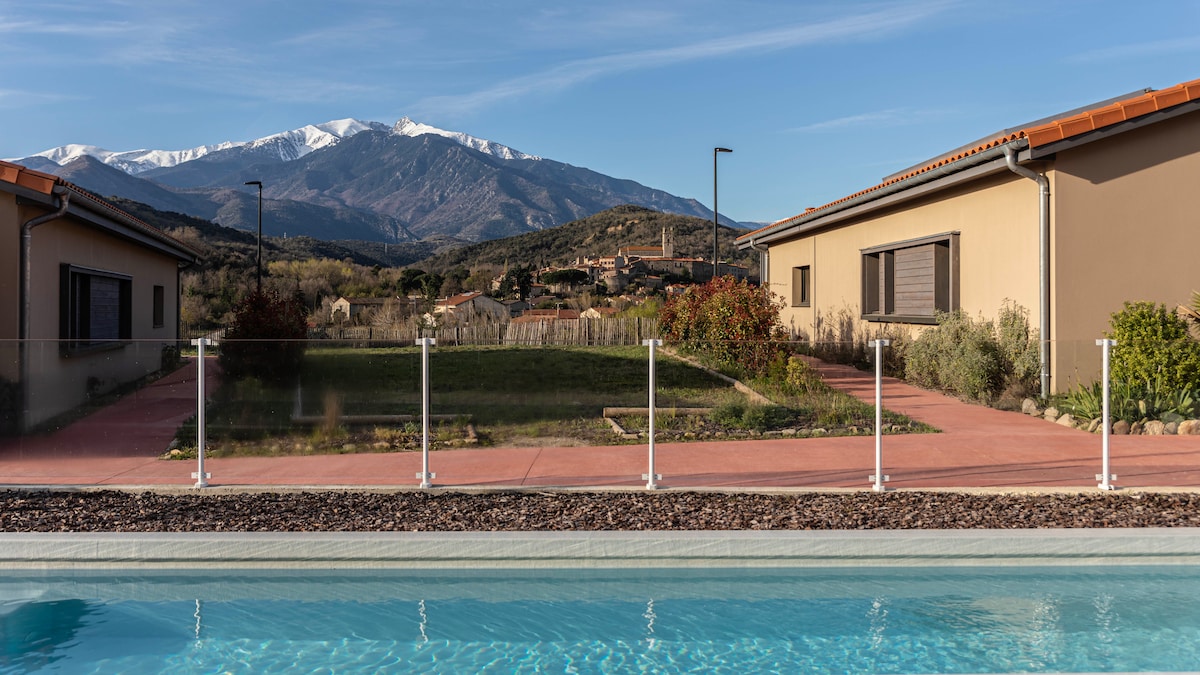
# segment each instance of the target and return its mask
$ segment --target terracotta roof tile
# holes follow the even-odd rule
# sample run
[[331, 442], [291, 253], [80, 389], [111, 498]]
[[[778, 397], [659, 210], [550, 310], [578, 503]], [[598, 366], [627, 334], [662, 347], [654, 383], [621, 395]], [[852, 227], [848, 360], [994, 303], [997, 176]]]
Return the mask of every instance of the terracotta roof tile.
[[1034, 127], [1024, 130], [1031, 147], [1037, 147], [1116, 124], [1148, 114], [1200, 99], [1200, 79], [1161, 90], [1147, 92], [1141, 95]]
[[737, 240], [744, 240], [772, 229], [781, 224], [812, 213], [824, 210], [913, 177], [1022, 138], [1026, 138], [1031, 148], [1042, 146], [1126, 121], [1155, 112], [1200, 99], [1200, 78], [1161, 90], [1151, 91], [1132, 98], [1113, 103], [1047, 123], [1018, 130], [987, 141], [979, 145], [941, 157], [932, 163], [889, 179], [879, 184], [816, 208], [808, 208], [801, 215], [785, 218], [741, 236]]
[[48, 195], [52, 192], [54, 186], [59, 183], [68, 184], [56, 176], [27, 168], [23, 166], [0, 160], [0, 180]]

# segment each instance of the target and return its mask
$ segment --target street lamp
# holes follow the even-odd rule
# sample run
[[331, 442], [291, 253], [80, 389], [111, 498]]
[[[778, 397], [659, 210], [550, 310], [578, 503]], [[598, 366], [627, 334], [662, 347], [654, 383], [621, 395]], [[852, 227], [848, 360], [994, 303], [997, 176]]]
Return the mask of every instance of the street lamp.
[[257, 248], [257, 291], [261, 294], [262, 282], [262, 191], [263, 185], [262, 181], [257, 180], [245, 182], [245, 185], [256, 185], [258, 189], [258, 225]]
[[717, 157], [718, 153], [731, 153], [732, 149], [720, 147], [714, 147], [713, 152], [713, 172], [714, 194], [713, 217], [713, 231], [714, 235], [713, 248], [713, 264], [712, 279], [716, 279], [718, 275], [718, 224], [717, 185]]

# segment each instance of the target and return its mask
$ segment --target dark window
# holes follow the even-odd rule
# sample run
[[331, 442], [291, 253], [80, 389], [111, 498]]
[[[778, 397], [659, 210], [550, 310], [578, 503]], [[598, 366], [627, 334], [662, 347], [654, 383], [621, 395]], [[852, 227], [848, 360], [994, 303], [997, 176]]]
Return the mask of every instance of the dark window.
[[61, 269], [60, 302], [60, 335], [65, 350], [77, 350], [132, 339], [131, 322], [131, 278], [123, 275], [63, 265]]
[[807, 307], [811, 305], [811, 270], [810, 266], [802, 266], [793, 268], [792, 273], [792, 306], [797, 307]]
[[156, 284], [153, 288], [153, 328], [160, 328], [164, 326], [165, 322], [165, 290], [163, 286]]
[[947, 312], [958, 308], [958, 233], [949, 233], [862, 250], [862, 314], [866, 320], [918, 323], [933, 323], [937, 312]]

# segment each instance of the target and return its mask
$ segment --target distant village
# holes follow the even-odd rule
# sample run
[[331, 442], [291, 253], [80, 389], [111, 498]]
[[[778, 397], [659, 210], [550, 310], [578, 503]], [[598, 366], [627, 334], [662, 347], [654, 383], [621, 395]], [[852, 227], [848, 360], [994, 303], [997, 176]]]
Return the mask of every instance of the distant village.
[[[415, 294], [405, 298], [339, 298], [331, 304], [330, 323], [337, 325], [385, 325], [418, 319], [426, 325], [444, 325], [482, 320], [541, 323], [616, 316], [625, 309], [642, 305], [647, 299], [682, 293], [692, 284], [705, 283], [713, 278], [714, 264], [701, 258], [675, 257], [672, 229], [664, 228], [657, 246], [624, 245], [611, 255], [581, 257], [566, 266], [548, 266], [534, 272], [527, 289], [506, 288], [507, 269], [493, 278], [488, 291], [470, 291], [434, 300], [430, 308], [427, 298]], [[740, 281], [748, 278], [748, 267], [719, 261], [716, 276], [731, 276]]]

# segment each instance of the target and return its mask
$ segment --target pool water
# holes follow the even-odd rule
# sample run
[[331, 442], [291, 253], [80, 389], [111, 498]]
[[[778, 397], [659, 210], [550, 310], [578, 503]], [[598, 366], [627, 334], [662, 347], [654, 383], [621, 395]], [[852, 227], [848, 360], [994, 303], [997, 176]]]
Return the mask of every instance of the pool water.
[[269, 673], [273, 672], [386, 673], [560, 672], [853, 673], [1130, 672], [1200, 670], [1200, 567], [1139, 566], [1135, 567], [860, 569], [453, 570], [333, 572], [253, 571], [142, 573], [51, 572], [6, 574], [0, 582], [0, 673]]

